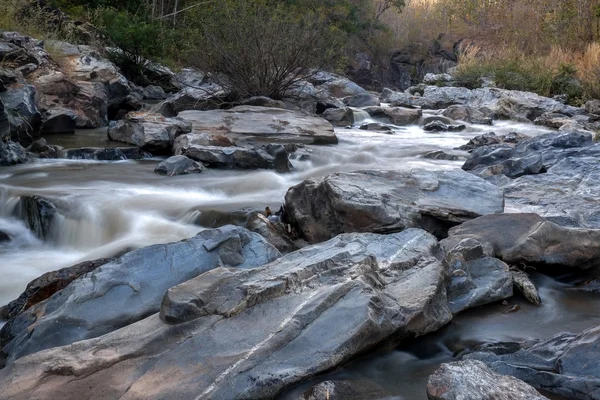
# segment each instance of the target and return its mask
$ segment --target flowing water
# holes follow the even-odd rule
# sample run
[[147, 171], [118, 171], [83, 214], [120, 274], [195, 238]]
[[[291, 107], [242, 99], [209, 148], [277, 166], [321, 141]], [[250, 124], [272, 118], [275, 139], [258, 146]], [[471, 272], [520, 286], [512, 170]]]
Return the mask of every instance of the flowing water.
[[[465, 157], [466, 153], [453, 150], [475, 136], [492, 130], [499, 134], [516, 131], [533, 136], [547, 132], [543, 127], [499, 121], [495, 126], [470, 126], [464, 132], [444, 133], [427, 133], [416, 126], [397, 128], [390, 134], [351, 129], [336, 129], [340, 144], [329, 146], [306, 146], [311, 156], [309, 161], [292, 161], [296, 171], [286, 174], [278, 174], [272, 171], [228, 171], [210, 170], [201, 174], [167, 177], [152, 173], [158, 160], [106, 162], [63, 160], [39, 160], [33, 163], [0, 169], [0, 229], [13, 239], [7, 243], [0, 243], [0, 305], [12, 300], [22, 292], [28, 282], [45, 272], [72, 265], [76, 262], [115, 255], [134, 248], [191, 237], [204, 228], [196, 223], [198, 216], [211, 210], [236, 211], [247, 208], [262, 210], [267, 206], [277, 210], [288, 188], [308, 178], [344, 171], [367, 169], [458, 169], [464, 161], [440, 161], [422, 158], [427, 151], [440, 150]], [[504, 315], [496, 305], [483, 312], [476, 310], [462, 314], [447, 328], [415, 344], [410, 351], [401, 350], [356, 361], [337, 373], [335, 377], [368, 377], [408, 399], [423, 399], [426, 376], [442, 362], [451, 358], [457, 343], [542, 337], [564, 329], [578, 331], [597, 322], [600, 299], [579, 299], [576, 294], [564, 290], [564, 285], [553, 279], [537, 277], [548, 300], [541, 309], [522, 304], [521, 312]], [[29, 231], [21, 220], [13, 216], [19, 196], [38, 195], [54, 201], [61, 212], [51, 228], [50, 238], [43, 242]], [[79, 132], [69, 136], [48, 136], [48, 142], [69, 148], [87, 146], [107, 147], [116, 145], [105, 140], [105, 130]], [[368, 116], [356, 112], [355, 119], [369, 122]]]

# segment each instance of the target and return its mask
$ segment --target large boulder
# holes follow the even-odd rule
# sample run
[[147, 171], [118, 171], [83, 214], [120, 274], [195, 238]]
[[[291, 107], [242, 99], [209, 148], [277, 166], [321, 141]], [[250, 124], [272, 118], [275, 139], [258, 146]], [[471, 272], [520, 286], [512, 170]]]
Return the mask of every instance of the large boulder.
[[382, 233], [399, 231], [411, 227], [421, 227], [443, 237], [448, 227], [482, 215], [502, 212], [504, 204], [502, 191], [481, 179], [459, 170], [434, 172], [423, 170], [411, 171], [360, 171], [349, 173], [339, 173], [320, 178], [311, 178], [289, 189], [285, 198], [287, 214], [303, 235], [311, 242], [323, 241], [343, 232], [375, 232]]
[[494, 250], [494, 255], [509, 264], [527, 263], [540, 264], [586, 269], [600, 266], [600, 230], [563, 227], [547, 220], [536, 214], [509, 214], [487, 215], [471, 220], [450, 229], [450, 237], [476, 236], [491, 244]]
[[504, 354], [495, 354], [484, 350], [467, 355], [466, 358], [485, 362], [491, 370], [497, 373], [513, 376], [526, 382], [534, 387], [563, 398], [578, 400], [600, 399], [600, 369], [596, 361], [599, 356], [600, 342], [600, 327], [596, 326], [587, 330], [580, 334], [561, 333], [551, 338], [537, 341], [523, 343], [512, 351]]
[[600, 145], [594, 142], [590, 134], [583, 132], [560, 132], [540, 136], [521, 141], [517, 144], [506, 143], [478, 148], [472, 151], [470, 159], [463, 165], [463, 169], [471, 171], [504, 189], [508, 205], [513, 209], [536, 212], [562, 225], [577, 227], [600, 228], [600, 213], [597, 207], [600, 192], [595, 183], [600, 177], [600, 167], [597, 162], [600, 152]]
[[[324, 243], [299, 250], [262, 267], [249, 270], [218, 268], [167, 290], [158, 313], [104, 336], [44, 351], [10, 362], [0, 373], [0, 399], [20, 400], [30, 398], [34, 391], [40, 399], [56, 398], [85, 400], [98, 397], [98, 386], [103, 388], [102, 396], [106, 398], [262, 398], [273, 398], [291, 385], [333, 368], [377, 346], [392, 348], [404, 340], [434, 331], [450, 321], [451, 316], [446, 303], [443, 266], [436, 256], [438, 245], [434, 237], [418, 228], [390, 235], [364, 234], [344, 234]], [[117, 307], [104, 307], [99, 316], [128, 308], [128, 304], [120, 302]], [[97, 286], [105, 283], [102, 266], [95, 274]], [[126, 279], [121, 291], [131, 295], [133, 282]], [[36, 333], [44, 328], [38, 324], [29, 342], [36, 342]], [[56, 328], [63, 332], [65, 323]], [[105, 329], [96, 323], [96, 330]], [[93, 300], [78, 303], [83, 306]]]
[[533, 387], [522, 381], [513, 377], [496, 373], [486, 366], [482, 361], [468, 360], [443, 364], [429, 377], [427, 387], [428, 400], [547, 400], [547, 398], [536, 391]]
[[203, 231], [193, 238], [175, 243], [154, 245], [130, 252], [98, 268], [92, 273], [79, 277], [60, 292], [26, 310], [4, 326], [0, 332], [0, 343], [9, 363], [23, 356], [42, 350], [100, 336], [145, 318], [159, 311], [162, 297], [167, 289], [219, 266], [244, 269], [258, 267], [279, 257], [280, 253], [260, 236], [243, 228], [226, 226], [219, 229]]
[[516, 146], [504, 143], [496, 146], [486, 146], [475, 149], [463, 166], [463, 170], [472, 171], [482, 176], [502, 174], [511, 178], [527, 175], [544, 173], [551, 167], [563, 159], [577, 155], [585, 148], [590, 148], [594, 144], [591, 135], [584, 133], [551, 133], [520, 141]]
[[143, 112], [133, 112], [126, 115], [125, 119], [117, 122], [109, 127], [108, 132], [109, 139], [136, 145], [143, 150], [153, 153], [160, 154], [167, 154], [171, 153], [171, 148], [176, 137], [192, 131], [192, 124], [181, 118], [167, 118], [159, 114]]
[[333, 131], [333, 126], [326, 120], [322, 118], [309, 116], [296, 112], [282, 109], [253, 106], [240, 106], [227, 110], [197, 111], [186, 111], [179, 114], [180, 117], [192, 123], [194, 132], [205, 132], [211, 134], [224, 135], [235, 140], [261, 140], [283, 142], [313, 144], [337, 144], [337, 138]]

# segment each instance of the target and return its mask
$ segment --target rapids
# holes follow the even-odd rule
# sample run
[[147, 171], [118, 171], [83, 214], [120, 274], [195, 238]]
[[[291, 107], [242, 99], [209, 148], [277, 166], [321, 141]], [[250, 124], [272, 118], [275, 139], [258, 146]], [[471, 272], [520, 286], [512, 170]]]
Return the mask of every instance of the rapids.
[[[428, 160], [421, 156], [428, 151], [441, 150], [464, 157], [466, 153], [454, 149], [477, 135], [491, 131], [501, 134], [516, 131], [532, 136], [548, 132], [546, 128], [512, 122], [497, 122], [493, 127], [473, 125], [461, 132], [426, 133], [419, 126], [399, 127], [390, 134], [353, 129], [335, 128], [340, 144], [328, 146], [306, 146], [312, 157], [307, 161], [292, 161], [296, 171], [288, 174], [279, 174], [269, 170], [247, 171], [209, 170], [201, 174], [166, 177], [152, 173], [159, 160], [109, 162], [64, 160], [38, 160], [32, 163], [0, 169], [0, 230], [9, 234], [13, 240], [0, 244], [0, 304], [5, 304], [19, 295], [28, 282], [46, 272], [87, 260], [116, 255], [130, 249], [189, 238], [204, 228], [196, 223], [200, 214], [213, 210], [229, 212], [248, 208], [262, 210], [267, 206], [278, 209], [288, 188], [308, 178], [344, 171], [367, 169], [407, 169], [414, 168], [441, 169], [460, 168], [465, 160], [453, 161]], [[511, 340], [547, 336], [561, 330], [573, 329], [578, 331], [599, 322], [600, 296], [584, 301], [565, 289], [568, 285], [547, 277], [537, 276], [544, 298], [549, 300], [539, 309], [521, 302], [521, 312], [503, 315], [501, 304], [465, 312], [443, 330], [416, 341], [410, 348], [357, 360], [332, 375], [319, 378], [369, 378], [407, 399], [425, 399], [425, 384], [427, 377], [440, 363], [451, 359], [464, 343], [479, 343], [491, 340]], [[54, 221], [49, 239], [43, 242], [27, 229], [22, 221], [13, 216], [19, 196], [40, 195], [58, 204], [61, 215]], [[88, 146], [104, 147], [116, 145], [107, 141], [104, 129], [65, 135], [47, 136], [47, 142], [69, 148]], [[356, 118], [369, 123], [368, 116], [357, 113]], [[516, 205], [507, 205], [509, 211], [519, 210]], [[290, 392], [296, 395], [306, 384]], [[294, 398], [290, 393], [283, 398]]]

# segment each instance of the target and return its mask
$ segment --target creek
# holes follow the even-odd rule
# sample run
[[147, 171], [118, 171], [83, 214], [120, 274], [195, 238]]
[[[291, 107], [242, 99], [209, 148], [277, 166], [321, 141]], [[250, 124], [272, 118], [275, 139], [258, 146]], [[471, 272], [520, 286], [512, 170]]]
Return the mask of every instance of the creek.
[[[113, 256], [135, 248], [189, 238], [207, 227], [198, 223], [201, 216], [249, 209], [262, 210], [267, 206], [278, 209], [288, 188], [310, 177], [322, 176], [338, 172], [369, 169], [443, 169], [460, 168], [467, 153], [453, 150], [475, 136], [491, 131], [502, 134], [514, 131], [533, 136], [549, 132], [544, 128], [527, 124], [499, 121], [493, 127], [473, 125], [461, 132], [426, 133], [418, 126], [398, 128], [391, 134], [353, 129], [335, 128], [340, 144], [328, 146], [306, 146], [311, 160], [303, 161], [293, 160], [294, 172], [282, 175], [269, 170], [243, 171], [209, 170], [201, 174], [166, 177], [152, 172], [159, 160], [104, 162], [81, 160], [38, 160], [32, 163], [0, 169], [0, 230], [12, 237], [10, 242], [0, 243], [0, 304], [5, 304], [18, 296], [28, 282], [46, 272], [69, 266], [81, 261]], [[427, 376], [443, 362], [449, 361], [462, 350], [481, 343], [542, 338], [563, 331], [579, 332], [600, 322], [600, 296], [570, 291], [571, 282], [536, 274], [535, 279], [545, 303], [540, 307], [531, 306], [517, 296], [509, 302], [521, 305], [517, 313], [504, 313], [507, 306], [495, 304], [464, 312], [443, 330], [414, 341], [407, 347], [358, 359], [341, 369], [316, 379], [370, 379], [405, 399], [426, 399], [425, 388]], [[49, 238], [44, 241], [36, 237], [14, 213], [19, 196], [43, 196], [57, 204], [61, 215], [53, 221]], [[47, 142], [68, 148], [87, 146], [105, 147], [117, 145], [106, 140], [105, 130], [78, 131], [75, 135], [47, 136]], [[432, 160], [421, 157], [425, 152], [440, 150], [462, 157], [457, 161]], [[281, 398], [293, 399], [313, 381], [299, 386]], [[519, 211], [519, 205], [507, 203], [506, 212]]]

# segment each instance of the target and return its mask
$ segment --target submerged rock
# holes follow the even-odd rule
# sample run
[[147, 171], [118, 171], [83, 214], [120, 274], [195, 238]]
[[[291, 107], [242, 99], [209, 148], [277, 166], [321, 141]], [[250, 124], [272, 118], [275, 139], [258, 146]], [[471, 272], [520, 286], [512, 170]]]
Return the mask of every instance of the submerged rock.
[[511, 376], [502, 375], [494, 372], [482, 362], [474, 360], [468, 360], [442, 364], [429, 378], [427, 386], [427, 392], [429, 400], [543, 400], [547, 399], [528, 384]]
[[339, 173], [320, 178], [311, 178], [289, 189], [285, 198], [286, 210], [292, 221], [308, 241], [313, 243], [326, 240], [342, 232], [376, 232], [380, 233], [395, 232], [411, 227], [421, 227], [440, 236], [444, 236], [448, 227], [485, 214], [499, 213], [503, 211], [503, 195], [501, 190], [479, 178], [459, 170], [434, 172], [422, 170], [410, 171], [360, 171], [349, 173]]
[[154, 172], [162, 175], [166, 175], [171, 176], [192, 173], [199, 173], [205, 171], [204, 166], [200, 163], [182, 155], [176, 155], [171, 157], [170, 157], [165, 160], [161, 161], [155, 169]]
[[455, 161], [460, 159], [460, 157], [456, 155], [446, 153], [446, 152], [439, 150], [435, 151], [432, 151], [428, 152], [423, 155], [423, 158], [437, 160], [442, 160]]
[[[227, 268], [218, 268], [170, 289], [164, 297], [159, 313], [103, 336], [40, 352], [10, 362], [0, 373], [1, 399], [19, 400], [28, 398], [35, 392], [42, 399], [55, 398], [59, 393], [63, 399], [90, 399], [98, 395], [97, 385], [101, 385], [105, 398], [129, 396], [144, 398], [273, 398], [293, 384], [340, 365], [355, 356], [382, 344], [391, 349], [405, 339], [435, 331], [452, 319], [446, 303], [443, 265], [436, 257], [438, 246], [434, 237], [419, 229], [389, 235], [365, 234], [344, 234], [324, 243], [304, 248], [259, 268], [247, 270]], [[106, 284], [105, 265], [95, 272], [97, 286]], [[103, 306], [104, 312], [84, 314], [101, 315], [125, 308], [122, 300], [117, 307]], [[27, 343], [35, 342], [44, 325], [39, 323]], [[131, 295], [134, 282], [127, 280], [121, 290]], [[78, 286], [75, 281], [64, 290]], [[57, 328], [64, 332], [64, 323]], [[120, 266], [119, 271], [131, 270]]]
[[254, 268], [278, 258], [281, 254], [260, 236], [245, 229], [231, 226], [227, 226], [217, 229], [203, 231], [193, 238], [175, 243], [155, 245], [132, 251], [96, 269], [93, 273], [84, 275], [76, 279], [59, 293], [29, 308], [4, 326], [0, 332], [0, 344], [10, 363], [19, 358], [38, 351], [103, 335], [143, 319], [159, 310], [162, 296], [167, 289], [219, 266], [227, 266], [233, 268]]

